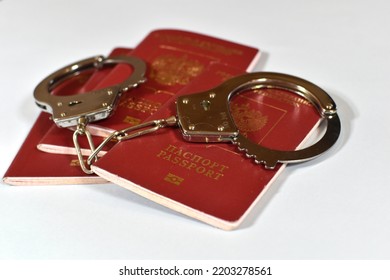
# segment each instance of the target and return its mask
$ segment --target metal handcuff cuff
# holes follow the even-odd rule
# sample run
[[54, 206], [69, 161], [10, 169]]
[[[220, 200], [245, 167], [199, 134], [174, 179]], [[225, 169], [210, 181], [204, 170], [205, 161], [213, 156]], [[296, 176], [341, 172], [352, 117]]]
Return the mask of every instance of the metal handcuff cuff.
[[[338, 138], [341, 130], [340, 120], [337, 114], [336, 104], [326, 92], [312, 83], [300, 78], [285, 74], [266, 72], [249, 73], [229, 79], [213, 89], [198, 93], [178, 97], [176, 103], [177, 115], [165, 119], [155, 120], [114, 132], [110, 135], [95, 149], [91, 136], [86, 127], [87, 123], [93, 122], [109, 117], [113, 112], [121, 94], [129, 89], [137, 86], [145, 81], [146, 64], [137, 57], [127, 57], [106, 58], [99, 56], [77, 62], [61, 69], [45, 78], [35, 89], [34, 94], [36, 102], [43, 110], [52, 114], [53, 121], [60, 127], [66, 127], [77, 126], [73, 138], [80, 164], [84, 172], [91, 174], [90, 165], [97, 160], [97, 155], [108, 142], [114, 139], [120, 141], [140, 136], [168, 126], [178, 126], [181, 130], [184, 140], [194, 142], [229, 142], [234, 144], [249, 157], [254, 159], [256, 163], [262, 164], [269, 169], [273, 169], [277, 163], [289, 163], [305, 161], [318, 156], [334, 145]], [[313, 145], [303, 149], [291, 151], [274, 150], [260, 145], [250, 140], [241, 134], [234, 122], [229, 109], [229, 102], [233, 96], [247, 90], [261, 89], [262, 88], [272, 88], [283, 89], [294, 93], [309, 101], [316, 109], [321, 117], [327, 121], [327, 128], [321, 139]], [[84, 71], [91, 68], [99, 68], [104, 65], [123, 63], [130, 65], [133, 69], [131, 76], [125, 81], [117, 85], [86, 93], [67, 96], [55, 96], [50, 93], [59, 83]], [[88, 137], [91, 153], [85, 165], [77, 137], [84, 134]]]

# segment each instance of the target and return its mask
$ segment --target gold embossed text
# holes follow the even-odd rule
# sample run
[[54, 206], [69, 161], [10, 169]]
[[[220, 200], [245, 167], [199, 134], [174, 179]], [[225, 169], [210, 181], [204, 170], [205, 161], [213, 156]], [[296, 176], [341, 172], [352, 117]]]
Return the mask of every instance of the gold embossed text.
[[217, 180], [224, 176], [224, 173], [229, 167], [225, 165], [201, 156], [193, 153], [193, 152], [183, 150], [174, 145], [169, 144], [166, 148], [161, 150], [157, 155], [157, 157], [165, 160], [170, 162], [175, 165], [179, 166], [188, 170], [215, 180]]

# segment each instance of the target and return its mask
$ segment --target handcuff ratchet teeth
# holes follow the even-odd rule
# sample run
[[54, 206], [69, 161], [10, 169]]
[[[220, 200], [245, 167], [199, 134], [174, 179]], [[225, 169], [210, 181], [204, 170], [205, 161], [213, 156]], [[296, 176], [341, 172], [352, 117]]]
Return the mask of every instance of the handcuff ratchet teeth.
[[[179, 126], [184, 139], [191, 142], [230, 142], [237, 145], [239, 150], [243, 152], [249, 157], [254, 159], [257, 164], [262, 164], [268, 169], [274, 169], [277, 163], [291, 163], [309, 160], [320, 155], [334, 145], [339, 136], [341, 127], [335, 103], [327, 93], [316, 85], [297, 77], [279, 73], [259, 72], [246, 74], [232, 78], [212, 89], [204, 92], [180, 96], [176, 102], [177, 115], [166, 119], [154, 120], [114, 132], [110, 137], [121, 141], [141, 136], [148, 133], [152, 133], [161, 128]], [[255, 143], [241, 134], [234, 122], [229, 109], [230, 100], [235, 95], [247, 90], [253, 90], [263, 88], [274, 88], [283, 89], [294, 93], [304, 98], [313, 104], [321, 117], [327, 121], [327, 129], [324, 135], [318, 142], [311, 146], [300, 150], [290, 151], [273, 150]], [[94, 159], [106, 143], [102, 143], [88, 159], [88, 164], [92, 163]]]
[[[203, 92], [179, 97], [177, 101], [177, 110], [178, 122], [183, 134], [184, 140], [196, 142], [230, 142], [238, 146], [239, 150], [245, 152], [248, 157], [254, 158], [256, 163], [262, 163], [267, 169], [273, 169], [278, 162], [283, 163], [299, 162], [311, 159], [321, 154], [330, 148], [337, 140], [339, 136], [341, 128], [339, 117], [338, 117], [335, 103], [329, 95], [323, 90], [310, 82], [294, 76], [278, 73], [262, 72], [241, 75], [230, 79], [213, 89]], [[324, 135], [318, 142], [311, 146], [300, 150], [290, 151], [282, 151], [270, 149], [262, 146], [252, 141], [239, 132], [230, 113], [229, 106], [229, 102], [233, 96], [247, 90], [261, 89], [262, 88], [274, 88], [283, 89], [294, 93], [304, 98], [314, 105], [321, 117], [327, 120], [327, 129]]]
[[[279, 163], [288, 163], [305, 161], [320, 155], [334, 145], [339, 136], [341, 128], [340, 120], [337, 114], [336, 104], [326, 92], [312, 83], [297, 77], [280, 73], [264, 72], [250, 73], [231, 78], [213, 89], [198, 93], [178, 97], [176, 103], [177, 115], [164, 119], [154, 120], [114, 132], [110, 135], [95, 149], [91, 136], [85, 127], [88, 122], [99, 120], [108, 117], [113, 111], [121, 93], [143, 82], [146, 66], [142, 60], [134, 57], [104, 58], [100, 56], [84, 60], [63, 68], [52, 74], [42, 81], [35, 90], [34, 94], [37, 104], [44, 110], [53, 114], [53, 119], [60, 127], [77, 126], [74, 136], [74, 142], [81, 166], [84, 172], [91, 174], [90, 165], [97, 160], [98, 154], [109, 141], [114, 139], [121, 141], [141, 136], [165, 127], [180, 126], [184, 140], [194, 142], [229, 142], [234, 144], [249, 157], [254, 159], [256, 163], [262, 164], [268, 169], [273, 169]], [[245, 137], [239, 130], [235, 124], [229, 109], [229, 104], [233, 96], [248, 90], [255, 90], [263, 88], [272, 88], [283, 89], [294, 93], [309, 101], [317, 110], [320, 116], [327, 121], [327, 129], [320, 140], [307, 148], [291, 151], [274, 150], [260, 145]], [[118, 63], [127, 63], [133, 67], [133, 74], [124, 82], [114, 86], [80, 95], [64, 96], [53, 96], [49, 92], [63, 80], [92, 67], [98, 68], [105, 64], [115, 64]], [[85, 165], [78, 142], [77, 137], [84, 134], [87, 136], [91, 149], [91, 153]]]

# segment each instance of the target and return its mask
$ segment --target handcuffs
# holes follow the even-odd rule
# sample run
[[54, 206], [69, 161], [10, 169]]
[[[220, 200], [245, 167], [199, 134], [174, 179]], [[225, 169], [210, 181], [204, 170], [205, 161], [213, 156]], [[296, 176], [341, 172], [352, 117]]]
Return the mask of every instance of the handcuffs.
[[[91, 135], [85, 127], [89, 123], [104, 119], [112, 114], [122, 93], [145, 82], [146, 65], [140, 58], [125, 56], [110, 58], [98, 56], [74, 63], [59, 70], [50, 75], [38, 84], [34, 91], [35, 101], [43, 110], [52, 114], [53, 121], [60, 127], [76, 127], [73, 138], [80, 164], [84, 172], [91, 174], [90, 165], [97, 160], [97, 155], [108, 142], [114, 139], [120, 141], [140, 136], [168, 126], [179, 126], [184, 139], [191, 142], [229, 142], [238, 146], [238, 149], [254, 160], [258, 164], [262, 164], [268, 169], [273, 169], [277, 163], [292, 163], [304, 161], [317, 157], [334, 145], [340, 134], [341, 126], [335, 103], [329, 95], [323, 90], [309, 81], [293, 76], [279, 73], [265, 72], [250, 73], [231, 78], [214, 88], [206, 91], [178, 97], [176, 103], [177, 115], [165, 119], [155, 120], [114, 132], [109, 136], [95, 149]], [[247, 90], [261, 89], [262, 88], [272, 88], [283, 89], [294, 93], [309, 101], [316, 109], [320, 116], [327, 121], [327, 127], [324, 134], [318, 142], [304, 149], [289, 151], [276, 150], [264, 147], [250, 140], [241, 133], [235, 124], [229, 109], [229, 103], [233, 96]], [[87, 93], [64, 96], [56, 96], [51, 94], [52, 90], [63, 81], [77, 75], [86, 70], [93, 68], [99, 69], [105, 65], [119, 64], [120, 63], [129, 64], [133, 69], [132, 74], [123, 82], [116, 85]], [[91, 149], [91, 153], [85, 164], [77, 139], [79, 135], [86, 135]]]

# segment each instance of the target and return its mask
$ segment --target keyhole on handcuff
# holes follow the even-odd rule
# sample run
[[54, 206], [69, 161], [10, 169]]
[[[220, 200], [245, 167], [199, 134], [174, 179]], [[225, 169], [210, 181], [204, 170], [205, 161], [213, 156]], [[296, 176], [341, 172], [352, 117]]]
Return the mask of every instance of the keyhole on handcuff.
[[77, 105], [82, 103], [82, 101], [70, 101], [68, 104], [68, 106], [71, 106], [69, 107]]
[[211, 102], [207, 100], [204, 100], [200, 103], [204, 110], [207, 111], [210, 109]]

